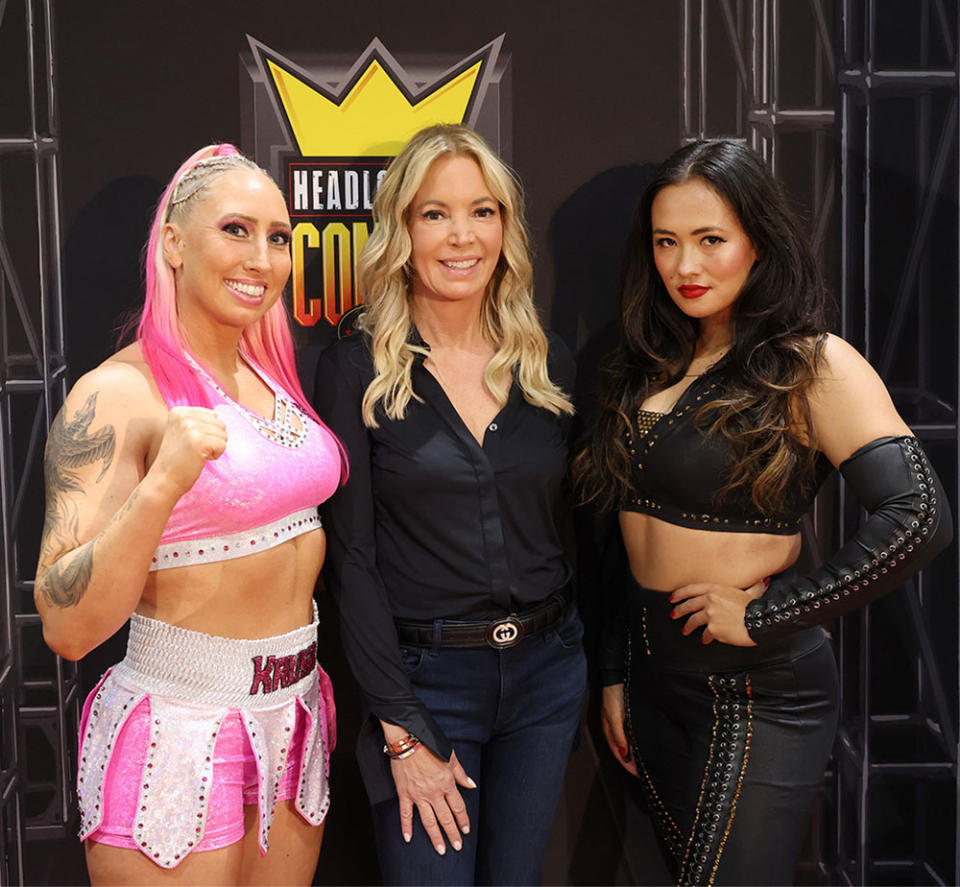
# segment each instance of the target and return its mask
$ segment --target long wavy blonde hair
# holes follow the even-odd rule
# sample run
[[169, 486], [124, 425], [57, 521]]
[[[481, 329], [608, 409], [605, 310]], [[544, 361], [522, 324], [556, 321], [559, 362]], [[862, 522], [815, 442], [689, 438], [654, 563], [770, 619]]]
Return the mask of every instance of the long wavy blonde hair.
[[368, 307], [362, 325], [369, 339], [376, 375], [365, 392], [362, 404], [363, 423], [376, 428], [378, 407], [391, 420], [403, 419], [411, 398], [421, 400], [412, 388], [411, 371], [417, 354], [428, 355], [428, 350], [414, 341], [408, 264], [413, 246], [408, 230], [408, 214], [411, 203], [434, 161], [445, 155], [466, 155], [476, 162], [491, 193], [500, 205], [503, 233], [501, 254], [482, 301], [480, 322], [483, 335], [498, 348], [486, 366], [483, 380], [501, 407], [506, 404], [512, 371], [527, 402], [556, 414], [574, 412], [570, 399], [549, 378], [547, 366], [548, 341], [538, 319], [532, 296], [532, 269], [520, 187], [511, 171], [476, 133], [463, 125], [435, 125], [416, 133], [391, 163], [377, 191], [373, 211], [375, 226], [358, 259], [358, 285]]

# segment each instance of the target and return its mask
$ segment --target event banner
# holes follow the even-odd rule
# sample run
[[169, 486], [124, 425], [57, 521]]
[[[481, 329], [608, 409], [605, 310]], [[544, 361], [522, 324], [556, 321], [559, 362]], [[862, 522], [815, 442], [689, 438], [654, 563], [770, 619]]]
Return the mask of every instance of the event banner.
[[301, 343], [324, 344], [331, 339], [341, 319], [364, 300], [356, 281], [357, 257], [372, 228], [372, 202], [387, 165], [413, 133], [424, 127], [440, 122], [467, 123], [479, 132], [509, 162], [510, 148], [509, 55], [502, 51], [503, 35], [466, 57], [442, 52], [405, 59], [402, 66], [376, 37], [357, 59], [329, 54], [292, 57], [248, 37], [251, 53], [241, 58], [243, 149], [273, 174], [284, 190], [293, 227], [290, 311]]

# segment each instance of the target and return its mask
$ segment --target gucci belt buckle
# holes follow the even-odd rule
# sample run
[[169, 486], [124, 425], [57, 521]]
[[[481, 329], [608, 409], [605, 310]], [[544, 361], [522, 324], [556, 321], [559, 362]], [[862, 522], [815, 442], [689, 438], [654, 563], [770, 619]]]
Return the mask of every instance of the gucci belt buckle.
[[519, 643], [524, 638], [524, 627], [513, 615], [490, 622], [486, 632], [486, 643], [496, 649], [504, 649], [512, 647]]

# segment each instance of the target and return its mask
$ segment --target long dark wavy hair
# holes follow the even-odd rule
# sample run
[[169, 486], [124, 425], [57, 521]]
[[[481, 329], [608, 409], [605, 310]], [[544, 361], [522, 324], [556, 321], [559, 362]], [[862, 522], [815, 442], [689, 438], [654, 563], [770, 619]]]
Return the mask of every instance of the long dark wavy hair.
[[699, 177], [734, 210], [758, 256], [732, 310], [732, 346], [717, 368], [723, 370], [722, 395], [696, 412], [695, 423], [710, 434], [721, 434], [729, 441], [734, 463], [718, 500], [737, 488], [747, 489], [761, 513], [776, 514], [795, 484], [811, 482], [816, 454], [811, 436], [807, 393], [818, 368], [827, 327], [826, 295], [811, 249], [779, 186], [759, 156], [743, 144], [725, 139], [687, 144], [664, 161], [646, 188], [635, 214], [624, 257], [620, 306], [622, 333], [620, 344], [604, 363], [600, 376], [597, 420], [573, 466], [583, 499], [608, 509], [622, 506], [630, 487], [630, 459], [625, 437], [636, 411], [650, 393], [670, 387], [684, 376], [694, 356], [700, 325], [674, 305], [654, 264], [651, 213], [653, 201], [663, 188]]

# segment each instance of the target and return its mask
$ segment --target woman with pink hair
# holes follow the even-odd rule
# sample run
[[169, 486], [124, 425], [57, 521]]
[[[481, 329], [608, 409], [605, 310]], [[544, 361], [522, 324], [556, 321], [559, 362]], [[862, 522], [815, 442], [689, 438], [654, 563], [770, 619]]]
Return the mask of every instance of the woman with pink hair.
[[327, 771], [336, 726], [329, 680], [317, 665], [316, 610], [311, 598], [326, 547], [316, 507], [340, 485], [347, 472], [343, 448], [306, 401], [294, 371], [292, 343], [281, 295], [290, 273], [290, 223], [283, 196], [267, 174], [230, 145], [212, 145], [186, 159], [163, 194], [150, 234], [146, 258], [146, 295], [136, 340], [77, 381], [51, 428], [45, 456], [47, 507], [34, 595], [48, 645], [59, 655], [78, 660], [131, 620], [127, 655], [103, 677], [88, 699], [81, 722], [78, 785], [82, 832], [92, 884], [192, 883], [312, 883], [329, 802]]

